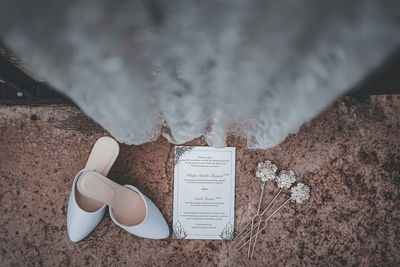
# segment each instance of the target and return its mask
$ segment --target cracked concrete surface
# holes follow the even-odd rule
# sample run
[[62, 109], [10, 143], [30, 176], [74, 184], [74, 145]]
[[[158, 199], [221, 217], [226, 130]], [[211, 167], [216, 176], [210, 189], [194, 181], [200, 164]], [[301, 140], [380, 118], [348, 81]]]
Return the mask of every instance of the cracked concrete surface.
[[[107, 215], [93, 232], [85, 239], [77, 244], [69, 241], [66, 228], [67, 203], [74, 175], [84, 166], [95, 139], [109, 134], [73, 106], [62, 105], [36, 106], [0, 106], [0, 223], [1, 265], [135, 265], [157, 265], [161, 266], [204, 265], [262, 266], [267, 265], [396, 265], [400, 265], [400, 206], [400, 96], [394, 96], [347, 97], [337, 101], [310, 122], [302, 126], [297, 134], [288, 136], [282, 144], [267, 150], [248, 150], [244, 139], [234, 136], [228, 136], [228, 146], [237, 146], [236, 181], [236, 231], [245, 223], [245, 219], [255, 212], [260, 188], [259, 180], [254, 179], [256, 163], [269, 158], [281, 169], [293, 169], [301, 181], [311, 185], [311, 199], [303, 205], [290, 204], [273, 218], [269, 227], [259, 237], [254, 259], [248, 261], [245, 250], [230, 258], [227, 249], [230, 241], [182, 240], [167, 239], [160, 241], [141, 239], [127, 233], [113, 224]], [[108, 176], [120, 183], [130, 183], [138, 187], [156, 203], [171, 225], [172, 218], [173, 176], [173, 146], [162, 137], [155, 142], [134, 146], [121, 145], [121, 153]], [[268, 183], [265, 202], [272, 198], [277, 189]], [[186, 144], [193, 145], [206, 145], [204, 139], [198, 138]]]

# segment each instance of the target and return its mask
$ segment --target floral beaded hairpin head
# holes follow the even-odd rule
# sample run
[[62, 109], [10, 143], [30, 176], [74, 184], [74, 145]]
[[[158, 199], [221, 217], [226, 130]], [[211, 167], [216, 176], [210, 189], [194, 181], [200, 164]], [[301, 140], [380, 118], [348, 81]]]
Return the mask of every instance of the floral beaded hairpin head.
[[[310, 189], [307, 185], [300, 183], [292, 187], [296, 180], [296, 176], [292, 170], [284, 170], [280, 171], [279, 175], [276, 176], [277, 166], [267, 159], [266, 161], [258, 163], [256, 173], [256, 177], [261, 179], [262, 183], [257, 212], [235, 238], [231, 246], [234, 252], [236, 252], [247, 244], [248, 244], [248, 257], [252, 257], [254, 252], [258, 234], [267, 227], [267, 221], [271, 218], [290, 201], [300, 204], [309, 198]], [[265, 209], [261, 211], [261, 205], [264, 193], [265, 185], [266, 181], [275, 181], [279, 190], [274, 197], [269, 203]], [[290, 197], [285, 201], [270, 215], [266, 218], [266, 213], [276, 200], [284, 189], [289, 190], [290, 188]], [[264, 222], [264, 225], [261, 229], [261, 226]]]
[[265, 182], [269, 181], [270, 180], [272, 181], [276, 179], [276, 176], [277, 166], [270, 161], [268, 160], [266, 160], [266, 161], [258, 163], [256, 172], [256, 176], [258, 179], [259, 177], [265, 186]]

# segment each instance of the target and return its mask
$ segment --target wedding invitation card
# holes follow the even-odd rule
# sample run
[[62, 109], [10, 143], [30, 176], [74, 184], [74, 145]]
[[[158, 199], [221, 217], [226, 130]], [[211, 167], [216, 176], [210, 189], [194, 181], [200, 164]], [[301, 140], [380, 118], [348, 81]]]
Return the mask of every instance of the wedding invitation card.
[[209, 147], [175, 146], [175, 155], [174, 186], [173, 221], [173, 238], [182, 239], [210, 239], [231, 240], [234, 236], [234, 209], [235, 187], [235, 147], [229, 147], [220, 149]]

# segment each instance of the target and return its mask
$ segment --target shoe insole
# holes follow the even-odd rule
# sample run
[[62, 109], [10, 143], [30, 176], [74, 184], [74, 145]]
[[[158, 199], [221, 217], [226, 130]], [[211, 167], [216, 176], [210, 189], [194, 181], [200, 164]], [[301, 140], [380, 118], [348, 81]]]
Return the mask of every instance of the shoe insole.
[[[118, 142], [113, 139], [109, 137], [100, 137], [96, 142], [91, 152], [85, 167], [86, 170], [95, 170], [105, 176], [107, 176], [109, 171], [114, 163], [119, 153], [119, 146]], [[76, 201], [80, 207], [84, 210], [89, 212], [93, 212], [97, 210], [105, 204], [98, 201], [84, 196], [80, 194], [78, 190], [75, 190]]]
[[94, 171], [88, 171], [83, 173], [78, 181], [77, 186], [79, 192], [85, 196], [103, 203], [106, 203], [112, 209], [113, 215], [117, 220], [120, 223], [126, 226], [132, 226], [140, 224], [144, 219], [146, 215], [146, 206], [141, 196], [136, 192], [124, 186], [118, 184], [98, 173]]

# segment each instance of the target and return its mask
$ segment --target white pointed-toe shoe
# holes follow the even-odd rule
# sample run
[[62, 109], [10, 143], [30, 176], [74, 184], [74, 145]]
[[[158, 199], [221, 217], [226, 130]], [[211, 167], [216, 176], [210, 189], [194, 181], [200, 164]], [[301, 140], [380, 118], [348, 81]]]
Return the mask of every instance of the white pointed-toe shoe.
[[115, 161], [119, 153], [119, 145], [115, 140], [109, 137], [102, 137], [97, 140], [92, 150], [84, 170], [82, 170], [75, 176], [72, 187], [68, 204], [67, 221], [67, 228], [69, 237], [71, 241], [76, 242], [80, 241], [93, 231], [93, 230], [99, 223], [104, 216], [106, 208], [105, 204], [96, 200], [83, 196], [77, 189], [77, 185], [80, 178], [87, 170], [95, 170], [103, 175], [107, 175]]
[[67, 222], [67, 227], [70, 240], [74, 242], [77, 242], [81, 240], [91, 233], [96, 226], [97, 226], [104, 216], [106, 205], [104, 204], [98, 209], [92, 212], [86, 211], [79, 206], [76, 199], [76, 182], [85, 171], [86, 170], [81, 170], [76, 176], [74, 180], [72, 188], [68, 205]]
[[168, 225], [165, 219], [155, 204], [146, 196], [142, 193], [135, 187], [131, 185], [126, 185], [124, 186], [138, 193], [144, 202], [146, 207], [146, 213], [143, 221], [137, 225], [131, 226], [124, 225], [119, 222], [114, 216], [112, 207], [108, 210], [111, 218], [114, 223], [128, 232], [132, 234], [143, 238], [156, 239], [163, 239], [168, 237], [170, 233]]

